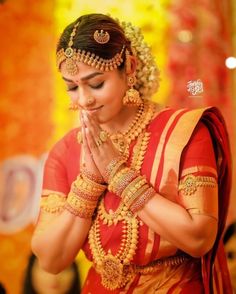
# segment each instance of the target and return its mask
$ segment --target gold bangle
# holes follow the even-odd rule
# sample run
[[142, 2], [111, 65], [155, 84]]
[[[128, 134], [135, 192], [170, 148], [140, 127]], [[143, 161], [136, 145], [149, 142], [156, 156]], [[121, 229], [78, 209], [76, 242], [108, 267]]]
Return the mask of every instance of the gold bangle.
[[73, 193], [86, 200], [93, 201], [97, 201], [99, 199], [100, 195], [101, 194], [97, 195], [92, 195], [82, 191], [76, 187], [76, 186], [72, 184], [71, 190]]
[[111, 161], [106, 168], [104, 178], [107, 183], [109, 183], [113, 177], [118, 171], [122, 165], [126, 162], [124, 158], [120, 156], [119, 156], [111, 160]]
[[71, 191], [68, 195], [67, 201], [65, 207], [68, 210], [75, 215], [80, 217], [83, 218], [91, 218], [93, 214], [97, 204], [97, 201], [92, 201], [86, 200], [80, 197], [72, 192]]
[[130, 207], [130, 210], [134, 213], [142, 209], [151, 198], [155, 195], [156, 195], [156, 192], [153, 187], [149, 187], [146, 191], [134, 200]]
[[140, 196], [141, 195], [146, 191], [147, 191], [149, 187], [148, 184], [145, 184], [139, 188], [129, 199], [124, 199], [125, 203], [127, 206], [127, 207], [131, 208], [130, 207]]
[[140, 188], [146, 184], [147, 184], [146, 178], [140, 175], [141, 176], [136, 177], [124, 190], [122, 193], [121, 197], [125, 203], [130, 203], [131, 199], [133, 199], [136, 194], [136, 193]]
[[93, 195], [99, 195], [103, 193], [105, 191], [106, 187], [107, 186], [103, 185], [93, 182], [90, 180], [86, 178], [82, 178], [82, 177], [81, 173], [74, 182], [73, 182], [79, 190], [81, 190], [86, 193], [93, 193]]
[[87, 170], [85, 167], [82, 167], [81, 169], [81, 173], [83, 178], [86, 177], [92, 181], [98, 183], [98, 184], [102, 184], [104, 181], [103, 177], [98, 175], [96, 175]]
[[[123, 191], [138, 175], [137, 171], [133, 170], [130, 168], [125, 168], [121, 170], [120, 170], [114, 177], [111, 182], [111, 184], [108, 186], [108, 190], [109, 190], [116, 194], [120, 196], [121, 196]], [[109, 187], [109, 186], [110, 186], [110, 190]]]
[[127, 167], [125, 167], [123, 168], [117, 172], [111, 180], [108, 186], [108, 190], [114, 192], [114, 190], [117, 184], [120, 180], [122, 176], [122, 175], [126, 174], [129, 170], [129, 168]]

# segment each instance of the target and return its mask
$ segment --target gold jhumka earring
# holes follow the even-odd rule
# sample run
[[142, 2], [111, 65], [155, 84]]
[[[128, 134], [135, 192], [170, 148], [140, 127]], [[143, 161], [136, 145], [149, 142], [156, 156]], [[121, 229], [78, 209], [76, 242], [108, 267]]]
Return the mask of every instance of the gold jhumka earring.
[[[143, 102], [138, 91], [135, 89], [134, 88], [135, 83], [136, 85], [136, 80], [135, 73], [131, 74], [128, 74], [127, 78], [127, 84], [129, 88], [126, 92], [126, 93], [123, 99], [123, 103], [124, 105], [133, 106], [138, 106], [143, 103]], [[128, 73], [131, 71], [131, 67], [130, 54], [128, 49], [127, 48], [125, 53], [126, 55], [126, 61], [125, 65], [126, 67], [126, 72]]]

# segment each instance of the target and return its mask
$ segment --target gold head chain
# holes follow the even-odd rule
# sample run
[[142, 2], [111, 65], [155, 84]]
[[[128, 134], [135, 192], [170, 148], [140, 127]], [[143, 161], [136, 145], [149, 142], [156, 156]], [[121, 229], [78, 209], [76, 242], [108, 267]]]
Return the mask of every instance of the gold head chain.
[[[69, 74], [74, 75], [78, 74], [78, 68], [77, 63], [82, 62], [99, 70], [104, 71], [110, 71], [117, 68], [123, 61], [122, 56], [125, 48], [124, 44], [120, 52], [116, 54], [113, 58], [109, 59], [104, 59], [95, 54], [88, 51], [72, 48], [73, 44], [73, 39], [76, 34], [76, 30], [79, 24], [79, 22], [74, 25], [69, 41], [67, 49], [61, 48], [57, 53], [57, 64], [58, 70], [62, 62], [65, 61], [66, 63], [66, 69]], [[110, 41], [110, 36], [107, 31], [99, 30], [95, 30], [93, 37], [96, 42], [100, 44], [104, 44]]]

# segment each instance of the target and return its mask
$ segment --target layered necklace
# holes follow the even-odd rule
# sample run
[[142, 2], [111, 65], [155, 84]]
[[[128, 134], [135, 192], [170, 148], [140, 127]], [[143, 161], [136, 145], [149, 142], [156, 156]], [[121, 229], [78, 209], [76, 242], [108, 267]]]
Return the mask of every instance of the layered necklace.
[[116, 148], [126, 160], [129, 154], [129, 149], [130, 143], [140, 135], [149, 123], [151, 120], [155, 111], [156, 105], [153, 103], [147, 100], [145, 100], [139, 107], [134, 119], [133, 120], [126, 131], [122, 132], [117, 132], [113, 134], [110, 134], [110, 138]]
[[[105, 208], [104, 199], [102, 198], [99, 204], [97, 215], [89, 232], [89, 242], [92, 254], [93, 254], [93, 260], [96, 271], [101, 274], [102, 283], [105, 288], [112, 290], [123, 287], [131, 279], [134, 274], [129, 266], [136, 252], [138, 244], [138, 234], [139, 222], [136, 216], [131, 213], [126, 205], [121, 201], [115, 212], [108, 213]], [[123, 133], [118, 133], [111, 136], [111, 138], [115, 146], [123, 156], [124, 152], [127, 159], [129, 155], [129, 146], [132, 140], [138, 138], [137, 144], [135, 145], [130, 167], [140, 172], [141, 167], [148, 144], [149, 143], [150, 133], [144, 131], [154, 115], [156, 110], [155, 104], [145, 101], [142, 107], [140, 107], [135, 118], [129, 127], [128, 130]], [[118, 224], [118, 222], [122, 222], [122, 233], [120, 246], [116, 254], [112, 254], [111, 250], [105, 251], [102, 245], [101, 239], [100, 224], [102, 223], [109, 226]]]

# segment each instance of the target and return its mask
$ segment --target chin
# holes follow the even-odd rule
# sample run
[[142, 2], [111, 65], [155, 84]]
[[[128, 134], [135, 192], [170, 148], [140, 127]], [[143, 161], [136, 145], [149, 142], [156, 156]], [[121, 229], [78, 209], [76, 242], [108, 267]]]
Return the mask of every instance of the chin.
[[113, 119], [111, 118], [102, 116], [98, 116], [97, 119], [99, 123], [100, 124], [104, 124], [110, 121], [111, 120]]

